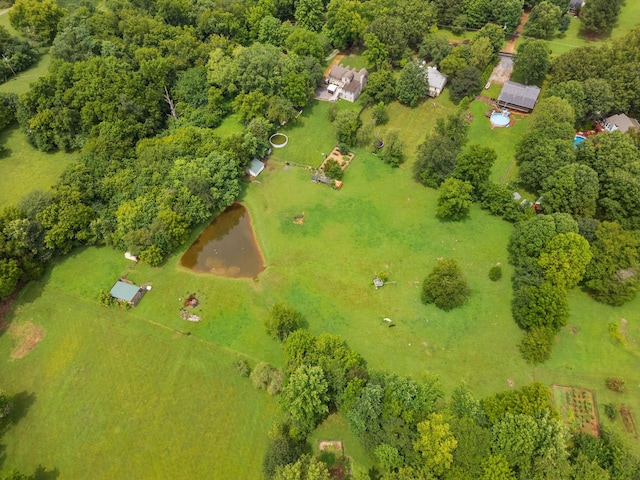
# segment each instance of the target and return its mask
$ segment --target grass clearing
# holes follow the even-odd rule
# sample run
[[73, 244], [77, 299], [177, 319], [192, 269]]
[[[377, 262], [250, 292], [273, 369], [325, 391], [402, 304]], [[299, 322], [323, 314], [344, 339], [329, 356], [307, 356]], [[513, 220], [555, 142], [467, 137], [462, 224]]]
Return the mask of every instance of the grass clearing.
[[345, 65], [344, 66], [353, 68], [359, 70], [363, 68], [367, 69], [371, 68], [366, 59], [361, 53], [350, 53], [352, 54], [345, 55], [339, 64]]
[[574, 48], [592, 45], [598, 46], [613, 39], [623, 37], [637, 27], [640, 23], [640, 6], [636, 0], [628, 0], [622, 7], [618, 20], [618, 24], [608, 36], [589, 38], [586, 33], [582, 28], [582, 22], [577, 17], [572, 17], [567, 31], [561, 36], [547, 42], [551, 51], [551, 55], [555, 56], [563, 54]]
[[24, 134], [20, 130], [18, 126], [15, 124], [0, 132], [0, 144], [7, 150], [0, 157], [0, 170], [2, 174], [0, 178], [0, 207], [15, 204], [26, 194], [36, 189], [49, 190], [57, 181], [63, 171], [77, 160], [79, 153], [71, 153], [63, 152], [47, 153], [40, 151], [29, 145]]
[[375, 465], [371, 458], [367, 455], [358, 438], [351, 432], [345, 419], [339, 414], [332, 414], [312, 433], [308, 440], [312, 447], [314, 455], [322, 454], [319, 448], [320, 441], [341, 441], [344, 451], [344, 455], [350, 458], [353, 467], [360, 466], [369, 469]]
[[517, 168], [514, 157], [518, 143], [527, 130], [528, 115], [515, 114], [515, 124], [507, 128], [492, 128], [490, 121], [485, 116], [485, 112], [491, 109], [484, 101], [473, 101], [470, 106], [470, 110], [473, 117], [473, 121], [469, 129], [467, 145], [477, 144], [486, 147], [494, 148], [498, 157], [493, 169], [491, 177], [491, 181], [502, 183], [515, 182], [517, 178]]
[[[449, 98], [448, 89], [444, 94], [434, 99], [429, 97], [416, 107], [412, 108], [397, 102], [393, 102], [387, 106], [389, 120], [385, 125], [375, 126], [374, 131], [374, 136], [384, 139], [390, 130], [398, 130], [400, 139], [404, 142], [407, 161], [404, 166], [412, 164], [415, 159], [417, 148], [424, 140], [426, 135], [431, 132], [436, 123], [437, 119], [445, 117], [455, 112], [457, 108]], [[362, 118], [364, 124], [371, 120], [371, 108], [363, 112]]]
[[219, 126], [212, 131], [217, 135], [222, 138], [229, 136], [236, 133], [243, 133], [245, 126], [240, 122], [239, 117], [237, 114], [234, 113], [227, 116]]
[[274, 148], [270, 157], [275, 160], [292, 162], [303, 165], [308, 165], [315, 168], [319, 166], [326, 155], [330, 153], [337, 141], [334, 127], [329, 120], [329, 109], [332, 105], [336, 105], [339, 111], [343, 110], [358, 111], [363, 107], [360, 102], [351, 103], [341, 99], [336, 103], [312, 100], [300, 116], [278, 130], [289, 137], [288, 144], [282, 148]]

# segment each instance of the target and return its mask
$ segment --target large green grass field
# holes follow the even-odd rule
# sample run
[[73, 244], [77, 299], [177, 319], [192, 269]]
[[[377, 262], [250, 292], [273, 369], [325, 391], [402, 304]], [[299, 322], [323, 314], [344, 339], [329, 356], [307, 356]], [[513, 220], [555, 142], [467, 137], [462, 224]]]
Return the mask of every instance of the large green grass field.
[[[258, 478], [271, 424], [278, 416], [277, 402], [239, 376], [231, 364], [239, 358], [282, 365], [280, 346], [265, 334], [261, 322], [274, 302], [287, 302], [304, 314], [312, 333], [329, 332], [340, 335], [366, 358], [369, 368], [418, 377], [427, 370], [438, 373], [447, 392], [464, 381], [480, 396], [537, 381], [593, 388], [602, 413], [603, 401], [623, 402], [640, 413], [639, 323], [640, 298], [618, 309], [597, 304], [577, 289], [570, 296], [572, 312], [568, 327], [558, 335], [552, 360], [534, 368], [522, 361], [516, 345], [522, 335], [510, 316], [510, 275], [506, 247], [512, 226], [474, 207], [468, 219], [460, 223], [443, 222], [434, 217], [437, 192], [417, 185], [408, 169], [392, 169], [367, 152], [359, 151], [346, 172], [343, 190], [336, 191], [310, 181], [308, 171], [273, 159], [258, 181], [247, 186], [239, 200], [248, 207], [267, 268], [257, 279], [232, 279], [193, 273], [178, 265], [183, 248], [160, 268], [132, 264], [112, 248], [83, 248], [58, 261], [44, 278], [24, 288], [10, 317], [10, 329], [0, 337], [0, 385], [20, 399], [19, 417], [1, 439], [7, 457], [1, 469], [30, 472], [40, 465], [60, 472], [60, 478]], [[419, 303], [420, 282], [442, 256], [459, 260], [473, 292], [469, 304], [448, 313]], [[138, 284], [150, 282], [153, 288], [135, 309], [104, 308], [97, 296], [123, 274]], [[312, 446], [322, 439], [342, 439], [355, 463], [367, 467], [373, 465], [339, 416], [332, 416], [311, 438]], [[195, 292], [201, 302], [201, 323], [184, 322], [177, 313], [186, 294]], [[22, 335], [37, 331], [40, 326], [45, 338], [20, 360], [10, 358]], [[608, 335], [608, 324], [626, 319], [627, 346], [617, 345]], [[624, 378], [629, 388], [626, 394], [613, 394], [604, 388], [605, 379], [613, 374]], [[375, 290], [371, 279], [379, 269], [388, 269], [395, 284]], [[505, 267], [503, 280], [493, 283], [486, 278], [489, 268], [499, 262]], [[313, 104], [306, 122], [327, 107]], [[294, 125], [290, 125], [290, 146], [298, 148]], [[382, 318], [389, 316], [398, 327], [390, 329]], [[638, 442], [626, 436], [630, 446], [639, 452]], [[292, 221], [304, 213], [302, 226]]]

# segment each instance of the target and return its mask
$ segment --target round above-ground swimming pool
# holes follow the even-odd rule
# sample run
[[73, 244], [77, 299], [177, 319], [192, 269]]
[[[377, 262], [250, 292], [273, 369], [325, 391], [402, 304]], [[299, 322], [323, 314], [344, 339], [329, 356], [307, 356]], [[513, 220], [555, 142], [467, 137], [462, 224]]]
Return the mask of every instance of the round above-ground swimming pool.
[[585, 137], [580, 135], [576, 135], [574, 138], [574, 146], [577, 147], [582, 143], [585, 141]]
[[276, 132], [269, 138], [269, 142], [272, 147], [275, 148], [281, 148], [285, 147], [288, 143], [288, 136], [282, 133]]
[[495, 113], [491, 114], [490, 119], [492, 126], [497, 127], [505, 127], [509, 125], [510, 121], [508, 114], [497, 112]]

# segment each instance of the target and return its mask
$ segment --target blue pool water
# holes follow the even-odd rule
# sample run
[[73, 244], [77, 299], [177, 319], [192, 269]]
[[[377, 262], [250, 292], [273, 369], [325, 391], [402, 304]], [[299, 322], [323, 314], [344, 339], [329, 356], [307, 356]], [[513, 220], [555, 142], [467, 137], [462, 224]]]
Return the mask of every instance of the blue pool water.
[[491, 124], [496, 127], [504, 127], [508, 126], [510, 122], [509, 117], [509, 116], [502, 113], [493, 113], [490, 117]]
[[574, 146], [577, 147], [586, 140], [585, 139], [585, 138], [581, 136], [576, 135], [574, 139]]

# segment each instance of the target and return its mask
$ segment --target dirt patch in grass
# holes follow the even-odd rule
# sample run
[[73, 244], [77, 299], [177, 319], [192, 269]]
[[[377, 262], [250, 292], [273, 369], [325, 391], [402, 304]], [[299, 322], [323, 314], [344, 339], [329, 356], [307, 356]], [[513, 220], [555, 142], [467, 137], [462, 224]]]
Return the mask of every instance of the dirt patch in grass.
[[30, 322], [26, 322], [21, 324], [13, 324], [8, 328], [8, 332], [16, 341], [16, 345], [13, 349], [9, 357], [13, 359], [18, 359], [22, 358], [35, 348], [38, 343], [45, 337], [46, 331], [43, 326], [34, 324]]
[[620, 412], [624, 426], [627, 432], [633, 435], [636, 440], [638, 437], [637, 428], [634, 417], [629, 407], [623, 404], [620, 407]]

